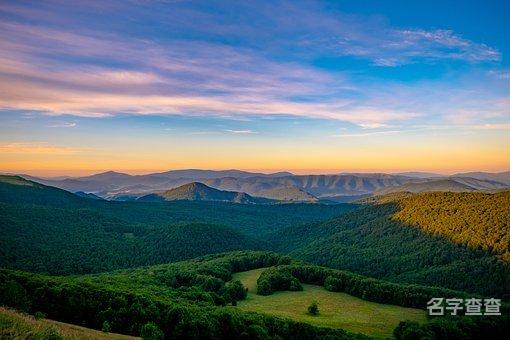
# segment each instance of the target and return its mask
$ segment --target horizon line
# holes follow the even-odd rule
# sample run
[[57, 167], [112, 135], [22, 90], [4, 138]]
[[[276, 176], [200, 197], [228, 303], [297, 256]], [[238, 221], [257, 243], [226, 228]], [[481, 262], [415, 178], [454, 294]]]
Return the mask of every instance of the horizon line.
[[460, 173], [480, 172], [487, 173], [500, 173], [509, 172], [510, 170], [466, 169], [434, 170], [422, 169], [325, 169], [266, 169], [222, 168], [206, 168], [190, 167], [188, 168], [162, 169], [78, 169], [71, 170], [67, 169], [57, 170], [53, 169], [49, 170], [43, 169], [11, 170], [0, 170], [0, 174], [5, 175], [26, 175], [36, 177], [81, 177], [95, 175], [110, 172], [120, 173], [133, 176], [140, 175], [147, 175], [172, 171], [194, 170], [203, 171], [238, 171], [262, 173], [267, 175], [282, 172], [288, 172], [294, 175], [328, 175], [351, 174], [372, 174], [376, 173], [387, 174], [422, 173], [434, 174], [435, 175], [449, 176]]

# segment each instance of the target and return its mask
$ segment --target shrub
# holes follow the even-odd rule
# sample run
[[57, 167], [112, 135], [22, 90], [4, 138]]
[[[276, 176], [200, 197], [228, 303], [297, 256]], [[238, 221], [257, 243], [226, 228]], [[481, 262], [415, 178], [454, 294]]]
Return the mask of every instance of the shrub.
[[308, 307], [308, 313], [311, 315], [315, 316], [319, 314], [319, 310], [317, 301], [312, 301], [312, 302]]
[[163, 332], [154, 324], [155, 323], [149, 322], [142, 327], [140, 334], [141, 338], [145, 340], [158, 340], [163, 339]]

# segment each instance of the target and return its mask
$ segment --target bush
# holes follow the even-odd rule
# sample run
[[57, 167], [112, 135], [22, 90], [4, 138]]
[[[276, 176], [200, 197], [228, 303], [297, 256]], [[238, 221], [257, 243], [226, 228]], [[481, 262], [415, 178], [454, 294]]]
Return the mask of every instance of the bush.
[[154, 324], [155, 323], [149, 322], [142, 327], [140, 334], [141, 338], [145, 340], [158, 340], [163, 339], [163, 332]]
[[111, 331], [111, 326], [109, 322], [108, 321], [104, 321], [102, 325], [102, 331], [107, 333]]
[[312, 302], [308, 307], [308, 313], [311, 315], [315, 316], [319, 314], [319, 310], [317, 301], [312, 301]]
[[37, 320], [44, 319], [46, 315], [42, 312], [38, 311], [34, 313], [34, 318]]

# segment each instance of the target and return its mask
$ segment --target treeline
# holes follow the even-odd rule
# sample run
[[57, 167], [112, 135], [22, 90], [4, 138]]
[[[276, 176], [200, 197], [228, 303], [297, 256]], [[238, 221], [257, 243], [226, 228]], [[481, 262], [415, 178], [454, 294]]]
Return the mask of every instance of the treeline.
[[[53, 277], [10, 270], [0, 270], [0, 304], [31, 313], [43, 313], [49, 318], [92, 328], [139, 336], [143, 329], [155, 329], [163, 333], [166, 338], [189, 338], [226, 339], [251, 338], [255, 339], [276, 338], [302, 339], [321, 338], [349, 339], [366, 337], [349, 333], [339, 329], [322, 328], [311, 325], [259, 314], [242, 312], [232, 308], [222, 307], [227, 298], [220, 293], [225, 292], [232, 301], [245, 295], [246, 291], [239, 282], [227, 283], [222, 280], [231, 277], [233, 270], [247, 270], [262, 265], [276, 265], [290, 262], [289, 258], [269, 253], [237, 253], [221, 257], [208, 257], [171, 266], [156, 268], [150, 267], [132, 272], [127, 271], [114, 273], [109, 278], [106, 274], [82, 277]], [[189, 287], [184, 287], [174, 280], [188, 280]], [[203, 295], [215, 296], [219, 299], [203, 300]], [[128, 277], [133, 277], [134, 281], [130, 287]], [[178, 268], [182, 269], [179, 277], [175, 275]], [[152, 290], [157, 285], [161, 286], [162, 290]], [[210, 282], [219, 282], [219, 285], [210, 285]]]
[[[431, 298], [440, 297], [469, 298], [474, 297], [466, 293], [440, 288], [392, 283], [365, 277], [352, 273], [316, 266], [292, 264], [280, 266], [264, 271], [257, 281], [257, 294], [267, 295], [280, 290], [302, 290], [301, 283], [305, 283], [324, 286], [326, 290], [337, 292], [344, 292], [368, 301], [424, 309]], [[396, 339], [480, 339], [484, 338], [503, 339], [510, 333], [510, 305], [504, 304], [501, 309], [502, 316], [455, 316], [435, 317], [425, 324], [408, 321], [401, 322], [394, 331]]]
[[301, 283], [323, 286], [329, 291], [346, 293], [368, 301], [414, 308], [424, 309], [431, 298], [444, 296], [461, 298], [469, 296], [465, 293], [447, 289], [408, 284], [399, 284], [371, 278], [349, 272], [311, 265], [297, 264], [279, 266], [265, 271], [261, 274], [257, 282], [257, 295], [268, 295], [275, 291], [284, 290], [302, 290]]

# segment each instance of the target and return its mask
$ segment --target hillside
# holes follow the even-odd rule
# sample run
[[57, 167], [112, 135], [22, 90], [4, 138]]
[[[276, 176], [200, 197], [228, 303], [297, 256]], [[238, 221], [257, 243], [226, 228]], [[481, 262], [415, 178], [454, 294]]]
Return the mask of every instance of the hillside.
[[[405, 184], [416, 183], [439, 179], [437, 174], [427, 173], [409, 173], [395, 174], [373, 173], [347, 173], [328, 175], [295, 175], [285, 172], [270, 174], [257, 173], [235, 170], [216, 171], [210, 170], [188, 169], [141, 175], [130, 175], [110, 171], [90, 176], [71, 178], [41, 179], [34, 177], [26, 176], [27, 179], [73, 192], [82, 191], [96, 194], [104, 198], [111, 199], [132, 200], [156, 192], [163, 192], [193, 182], [199, 182], [219, 190], [243, 192], [253, 196], [264, 196], [265, 191], [292, 187], [306, 192], [320, 199], [328, 199], [336, 197], [332, 200], [346, 202], [346, 197], [367, 195], [386, 188], [398, 187]], [[501, 189], [508, 186], [505, 181], [505, 174], [474, 173], [471, 178], [463, 174], [449, 178], [480, 190]]]
[[83, 198], [62, 190], [27, 181], [18, 177], [6, 176], [0, 183], [0, 266], [57, 274], [74, 274], [96, 272], [179, 260], [209, 253], [240, 249], [267, 249], [267, 244], [264, 240], [266, 234], [295, 224], [322, 221], [356, 208], [356, 205], [315, 205], [305, 204], [277, 205], [234, 204], [226, 202], [174, 201], [162, 204], [139, 202], [114, 202]]
[[70, 339], [119, 340], [139, 339], [137, 337], [105, 332], [75, 325], [46, 319], [37, 319], [32, 316], [18, 312], [14, 310], [0, 307], [0, 338], [5, 339]]
[[318, 202], [318, 199], [314, 196], [310, 194], [303, 190], [296, 187], [287, 187], [283, 188], [279, 188], [263, 190], [258, 192], [257, 195], [261, 197], [283, 201], [296, 202]]
[[506, 171], [508, 172], [491, 173], [487, 172], [476, 172], [458, 173], [452, 176], [457, 177], [464, 177], [473, 178], [481, 180], [489, 180], [504, 183], [508, 185], [510, 185], [510, 171]]
[[399, 282], [413, 282], [501, 296], [509, 295], [510, 266], [508, 260], [510, 207], [510, 192], [493, 194], [471, 193], [426, 193], [414, 195], [398, 195], [383, 199], [378, 203], [346, 214], [326, 222], [296, 226], [275, 232], [272, 238], [277, 249], [291, 252], [294, 256], [323, 265], [352, 270], [366, 275], [384, 278]]
[[469, 192], [476, 191], [476, 189], [466, 184], [461, 183], [452, 179], [439, 179], [437, 180], [432, 180], [424, 182], [416, 183], [408, 183], [395, 187], [386, 188], [379, 190], [374, 193], [376, 195], [382, 195], [395, 192], [409, 192], [413, 193], [430, 192]]
[[143, 196], [137, 199], [137, 201], [146, 202], [155, 202], [181, 200], [202, 201], [216, 201], [238, 203], [249, 203], [253, 204], [262, 203], [268, 203], [271, 201], [263, 199], [251, 197], [250, 195], [242, 192], [224, 191], [215, 189], [199, 182], [192, 182], [173, 189], [171, 189], [161, 193], [156, 193]]
[[[437, 296], [468, 297], [466, 293], [431, 287], [393, 283], [370, 278], [344, 271], [309, 265], [278, 254], [267, 252], [235, 252], [213, 255], [177, 263], [123, 270], [92, 275], [58, 277], [0, 269], [0, 304], [29, 313], [41, 312], [51, 319], [101, 330], [106, 324], [111, 331], [137, 336], [148, 328], [164, 334], [165, 338], [203, 338], [234, 339], [238, 338], [305, 339], [368, 339], [363, 335], [349, 332], [338, 327], [340, 322], [346, 326], [368, 334], [389, 333], [387, 321], [394, 325], [400, 320], [411, 319], [423, 321], [423, 309], [430, 298]], [[295, 299], [306, 298], [309, 285], [316, 286], [313, 291], [321, 294], [318, 298], [327, 298], [329, 305], [338, 299], [335, 309], [346, 303], [355, 304], [362, 309], [347, 305], [343, 308], [351, 315], [341, 315], [336, 324], [322, 323], [323, 328], [312, 324], [321, 324], [320, 312], [318, 320], [309, 320], [298, 312], [284, 318], [274, 317], [282, 314], [276, 309], [266, 309], [261, 313], [245, 312], [251, 301], [237, 274], [261, 268], [256, 290], [258, 301], [271, 306], [280, 306], [278, 295], [289, 295], [284, 291], [303, 292]], [[449, 338], [462, 332], [479, 332], [490, 338], [497, 338], [508, 332], [508, 308], [505, 304], [502, 308], [504, 316], [496, 318], [436, 318], [418, 327], [429, 327], [432, 334]], [[328, 307], [325, 303], [323, 312], [327, 313]]]

